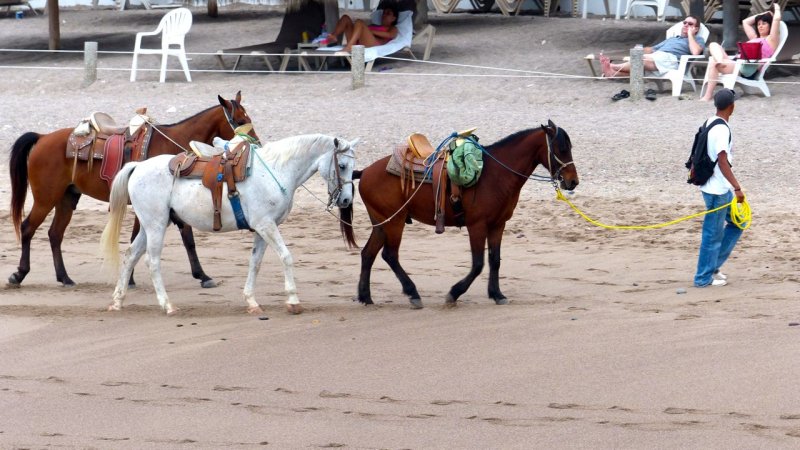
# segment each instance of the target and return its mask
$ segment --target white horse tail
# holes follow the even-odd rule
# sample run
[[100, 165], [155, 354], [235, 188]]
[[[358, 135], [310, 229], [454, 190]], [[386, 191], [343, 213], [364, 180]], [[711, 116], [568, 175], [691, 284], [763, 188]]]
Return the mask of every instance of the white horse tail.
[[139, 163], [137, 162], [132, 162], [124, 165], [120, 172], [115, 177], [111, 189], [109, 201], [109, 220], [102, 234], [100, 244], [103, 253], [104, 261], [109, 263], [114, 270], [118, 270], [120, 261], [119, 252], [119, 239], [122, 222], [127, 211], [127, 206], [129, 201], [128, 184], [131, 174]]

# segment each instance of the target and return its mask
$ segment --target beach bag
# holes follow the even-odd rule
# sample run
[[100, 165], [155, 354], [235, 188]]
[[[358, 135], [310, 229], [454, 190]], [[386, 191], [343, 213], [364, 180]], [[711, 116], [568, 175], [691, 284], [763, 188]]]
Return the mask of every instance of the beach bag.
[[714, 172], [717, 161], [710, 158], [707, 149], [707, 144], [708, 132], [715, 126], [721, 124], [727, 125], [723, 119], [717, 118], [707, 126], [701, 125], [696, 134], [692, 148], [688, 159], [684, 165], [689, 171], [687, 182], [694, 185], [702, 186], [710, 179]]
[[458, 138], [451, 141], [449, 145], [449, 150], [450, 154], [447, 160], [447, 171], [449, 177], [456, 185], [467, 188], [473, 186], [478, 180], [482, 171], [483, 164], [481, 147], [477, 142], [478, 138], [473, 134], [465, 138]]
[[761, 42], [738, 42], [737, 44], [739, 51], [739, 58], [749, 61], [757, 61], [761, 59]]

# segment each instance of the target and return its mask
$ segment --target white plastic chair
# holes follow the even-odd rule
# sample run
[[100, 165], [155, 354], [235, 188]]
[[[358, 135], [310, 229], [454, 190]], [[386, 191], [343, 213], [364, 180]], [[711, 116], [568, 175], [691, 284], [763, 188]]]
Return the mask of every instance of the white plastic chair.
[[[177, 56], [186, 76], [187, 81], [192, 82], [189, 70], [184, 45], [184, 38], [192, 24], [192, 15], [190, 10], [186, 8], [177, 8], [167, 13], [161, 20], [156, 30], [151, 32], [138, 32], [136, 36], [130, 81], [136, 81], [138, 54], [162, 54], [160, 74], [160, 82], [164, 84], [166, 76], [167, 56]], [[141, 48], [142, 38], [146, 36], [154, 36], [162, 34], [161, 48]]]
[[665, 20], [665, 12], [666, 8], [670, 2], [670, 0], [628, 0], [625, 15], [625, 19], [630, 19], [631, 11], [634, 6], [649, 6], [654, 8], [656, 13], [657, 21], [662, 22]]
[[[739, 76], [741, 66], [748, 62], [742, 59], [737, 59], [735, 64], [734, 71], [730, 74], [719, 74], [719, 81], [725, 88], [732, 89], [736, 83], [742, 84], [742, 89], [747, 93], [754, 93], [757, 88], [763, 93], [765, 97], [769, 97], [771, 94], [768, 86], [764, 80], [764, 75], [771, 63], [775, 62], [788, 37], [788, 28], [785, 22], [781, 21], [780, 26], [780, 39], [779, 44], [772, 57], [759, 60], [762, 65], [753, 79], [746, 78]], [[708, 79], [708, 71], [706, 71], [701, 92], [705, 90]]]
[[[680, 96], [683, 83], [688, 83], [696, 93], [696, 85], [691, 70], [691, 66], [693, 61], [704, 59], [705, 55], [701, 54], [699, 55], [682, 55], [679, 61], [679, 65], [677, 69], [671, 70], [660, 76], [656, 76], [651, 72], [646, 73], [647, 78], [655, 79], [659, 91], [663, 91], [662, 84], [665, 80], [671, 82], [672, 92], [672, 96]], [[667, 30], [666, 37], [669, 38], [681, 35], [683, 23], [679, 22]], [[705, 25], [701, 23], [700, 28], [696, 36], [701, 38], [707, 43], [710, 34], [708, 29]]]

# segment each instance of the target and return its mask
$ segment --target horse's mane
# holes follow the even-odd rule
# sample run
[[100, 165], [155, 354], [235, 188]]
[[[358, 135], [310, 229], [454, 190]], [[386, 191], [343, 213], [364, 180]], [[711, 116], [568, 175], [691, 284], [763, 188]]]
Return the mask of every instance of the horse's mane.
[[[540, 126], [542, 127], [530, 128], [516, 132], [484, 148], [490, 152], [496, 149], [510, 144], [516, 140], [523, 138], [536, 131], [540, 130], [544, 130], [545, 126]], [[569, 137], [564, 129], [560, 127], [557, 127], [557, 132], [555, 138], [558, 149], [571, 149], [571, 143]]]
[[541, 128], [531, 128], [523, 130], [514, 133], [484, 148], [490, 152], [499, 147], [502, 147], [507, 145], [514, 141], [522, 138], [537, 130]]
[[324, 144], [331, 137], [321, 134], [309, 134], [289, 137], [273, 142], [269, 142], [264, 145], [260, 154], [265, 161], [273, 163], [277, 168], [289, 161], [309, 153], [318, 153], [324, 148]]

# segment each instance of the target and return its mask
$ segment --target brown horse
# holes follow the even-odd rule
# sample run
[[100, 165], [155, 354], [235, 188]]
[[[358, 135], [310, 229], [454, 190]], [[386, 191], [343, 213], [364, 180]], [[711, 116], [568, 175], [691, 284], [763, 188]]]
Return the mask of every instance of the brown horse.
[[[89, 166], [86, 161], [76, 161], [66, 156], [67, 140], [73, 129], [64, 128], [45, 135], [32, 132], [25, 133], [13, 144], [9, 164], [12, 189], [11, 214], [17, 236], [23, 246], [18, 270], [7, 279], [10, 286], [19, 286], [30, 271], [30, 245], [35, 232], [55, 207], [55, 213], [48, 234], [54, 262], [57, 280], [65, 286], [72, 286], [75, 282], [67, 275], [62, 256], [61, 246], [65, 231], [82, 194], [103, 201], [109, 201], [110, 189], [108, 183], [100, 177], [101, 164], [95, 163]], [[174, 125], [156, 125], [149, 144], [148, 157], [185, 151], [192, 140], [204, 142], [210, 144], [216, 135], [228, 140], [234, 136], [234, 128], [252, 122], [241, 104], [241, 92], [237, 92], [234, 100], [226, 100], [218, 96], [220, 103]], [[196, 253], [192, 229], [173, 218], [180, 231], [190, 262], [193, 277], [200, 280], [203, 287], [214, 287], [215, 283], [202, 269]], [[29, 184], [34, 201], [30, 213], [22, 220], [23, 210]], [[133, 237], [138, 231], [138, 221], [134, 226]], [[254, 131], [250, 134], [257, 138]]]
[[[499, 286], [500, 248], [506, 222], [511, 218], [518, 201], [521, 189], [539, 164], [549, 169], [551, 183], [569, 191], [574, 189], [579, 183], [571, 152], [571, 143], [566, 131], [549, 121], [548, 125], [515, 133], [483, 149], [483, 168], [479, 181], [462, 192], [463, 219], [468, 231], [472, 256], [472, 266], [467, 276], [451, 287], [445, 301], [452, 306], [482, 271], [484, 264], [484, 250], [488, 238], [489, 269], [488, 296], [499, 305], [509, 303]], [[399, 262], [399, 249], [407, 216], [429, 225], [434, 225], [434, 192], [431, 184], [423, 184], [418, 191], [405, 193], [397, 176], [387, 173], [388, 156], [365, 168], [360, 174], [359, 191], [373, 225], [372, 233], [361, 253], [361, 270], [358, 288], [358, 300], [365, 304], [373, 304], [370, 288], [371, 269], [379, 251], [383, 248], [382, 255], [401, 283], [403, 291], [409, 297], [412, 308], [417, 309], [423, 306], [415, 285]], [[445, 226], [457, 226], [456, 218], [452, 206], [447, 202], [445, 214]]]

